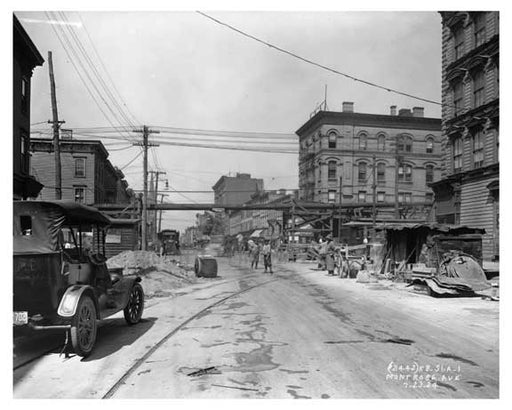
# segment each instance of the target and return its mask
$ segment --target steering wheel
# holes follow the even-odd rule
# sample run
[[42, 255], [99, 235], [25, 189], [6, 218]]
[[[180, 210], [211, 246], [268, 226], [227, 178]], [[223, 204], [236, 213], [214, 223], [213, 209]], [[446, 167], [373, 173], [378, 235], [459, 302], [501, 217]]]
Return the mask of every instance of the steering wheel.
[[90, 262], [95, 265], [102, 265], [106, 262], [107, 258], [103, 255], [98, 253], [94, 254], [90, 254], [89, 257]]

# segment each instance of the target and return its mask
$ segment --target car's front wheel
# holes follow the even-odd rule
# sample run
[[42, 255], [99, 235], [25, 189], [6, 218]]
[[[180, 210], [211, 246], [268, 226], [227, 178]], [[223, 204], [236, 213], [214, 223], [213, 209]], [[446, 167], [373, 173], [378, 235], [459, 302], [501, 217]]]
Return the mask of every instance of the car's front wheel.
[[144, 293], [142, 288], [139, 283], [135, 283], [132, 288], [130, 293], [130, 297], [127, 305], [124, 311], [124, 317], [128, 324], [132, 325], [138, 323], [141, 319], [144, 307]]
[[75, 314], [72, 319], [70, 332], [72, 345], [74, 350], [77, 355], [84, 357], [88, 356], [92, 351], [94, 347], [97, 333], [96, 308], [93, 300], [89, 296], [83, 295], [80, 299]]

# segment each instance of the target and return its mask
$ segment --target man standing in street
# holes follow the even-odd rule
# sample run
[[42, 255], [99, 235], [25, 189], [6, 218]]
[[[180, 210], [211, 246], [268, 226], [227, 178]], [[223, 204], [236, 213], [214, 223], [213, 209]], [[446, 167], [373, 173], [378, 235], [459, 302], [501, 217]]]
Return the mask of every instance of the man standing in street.
[[261, 248], [259, 244], [258, 243], [254, 243], [251, 250], [252, 259], [251, 262], [251, 269], [257, 269], [258, 267], [259, 257]]
[[267, 239], [264, 246], [263, 247], [262, 252], [264, 260], [264, 268], [266, 273], [268, 268], [271, 274], [273, 273], [272, 268], [271, 256], [272, 250], [270, 242], [271, 241]]

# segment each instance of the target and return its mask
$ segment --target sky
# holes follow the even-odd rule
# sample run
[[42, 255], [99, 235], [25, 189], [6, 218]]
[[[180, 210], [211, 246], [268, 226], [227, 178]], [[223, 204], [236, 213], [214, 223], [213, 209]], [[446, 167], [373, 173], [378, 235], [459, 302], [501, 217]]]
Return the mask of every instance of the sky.
[[[326, 85], [328, 110], [341, 111], [343, 101], [354, 101], [354, 111], [363, 113], [388, 114], [390, 105], [406, 108], [425, 106], [425, 117], [440, 117], [440, 107], [363, 84], [306, 63], [246, 37], [193, 11], [141, 12], [75, 12], [53, 13], [22, 11], [15, 13], [45, 59], [45, 65], [35, 68], [32, 80], [32, 129], [49, 129], [51, 114], [47, 53], [52, 50], [58, 101], [59, 119], [66, 121], [64, 128], [82, 128], [142, 125], [192, 129], [293, 134], [310, 116], [315, 107], [323, 101]], [[434, 101], [441, 101], [441, 20], [438, 12], [300, 12], [210, 11], [208, 15], [267, 42], [315, 62], [362, 79]], [[224, 175], [242, 172], [264, 179], [265, 189], [296, 189], [298, 182], [298, 155], [288, 153], [266, 153], [161, 145], [150, 150], [149, 169], [165, 172], [170, 185], [165, 202], [213, 202], [213, 193], [177, 193], [173, 191], [208, 190]], [[131, 188], [142, 190], [142, 156], [126, 166], [141, 150], [130, 144], [141, 135], [129, 132], [122, 135], [131, 141], [104, 138], [118, 135], [114, 133], [95, 134], [91, 139], [102, 139], [110, 153], [109, 159], [124, 172]], [[71, 28], [120, 109], [116, 108], [106, 94], [100, 98], [93, 90], [102, 84], [89, 68], [90, 82], [69, 45], [64, 41], [69, 57], [55, 33]], [[194, 224], [194, 212], [164, 212], [162, 227], [182, 229]], [[151, 138], [192, 142], [205, 136], [154, 134]], [[97, 102], [90, 96], [72, 63], [77, 65]], [[296, 143], [288, 148], [298, 150]]]

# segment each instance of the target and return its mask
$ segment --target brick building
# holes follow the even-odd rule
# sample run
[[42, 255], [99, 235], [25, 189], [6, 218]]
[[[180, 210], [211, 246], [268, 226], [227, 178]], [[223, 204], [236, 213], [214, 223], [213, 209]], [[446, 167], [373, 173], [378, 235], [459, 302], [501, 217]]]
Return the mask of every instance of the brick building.
[[[433, 193], [428, 184], [441, 177], [441, 120], [436, 118], [425, 118], [423, 107], [415, 107], [411, 110], [402, 108], [397, 112], [396, 106], [391, 106], [389, 115], [379, 115], [354, 112], [353, 102], [343, 102], [343, 112], [319, 111], [295, 132], [300, 137], [299, 166], [299, 200], [339, 204], [373, 204], [374, 199], [378, 210], [377, 219], [382, 220], [397, 218], [427, 219], [431, 217], [430, 213]], [[375, 183], [375, 199], [373, 186]]]
[[[79, 140], [67, 139], [60, 141], [62, 186], [62, 200], [71, 200], [89, 205], [100, 204], [131, 203], [133, 199], [133, 193], [129, 188], [122, 172], [111, 164], [108, 158], [108, 153], [101, 141], [95, 140]], [[41, 138], [31, 138], [32, 172], [44, 185], [37, 199], [46, 200], [55, 200], [55, 164], [52, 140]]]
[[484, 260], [498, 259], [499, 249], [499, 12], [441, 12], [442, 22], [442, 100], [443, 104], [442, 121], [442, 150], [444, 154], [441, 179], [432, 184], [435, 193], [437, 221], [467, 225], [485, 229], [486, 233], [483, 239], [483, 248]]
[[[265, 231], [265, 235], [277, 235], [283, 232], [283, 210], [263, 209], [265, 210], [238, 210], [229, 212], [228, 235], [236, 235], [240, 233], [244, 233], [255, 230]], [[288, 202], [292, 199], [296, 198], [297, 191], [289, 192], [283, 189], [282, 190], [261, 192], [255, 193], [252, 197], [246, 204], [275, 204], [284, 202]]]
[[250, 200], [252, 195], [255, 193], [263, 190], [263, 179], [251, 178], [251, 174], [241, 173], [236, 173], [235, 177], [229, 176], [222, 176], [215, 184], [212, 188], [214, 192], [215, 197], [214, 201], [216, 205], [237, 205], [242, 204]]
[[31, 93], [31, 79], [34, 67], [43, 65], [44, 60], [17, 18], [13, 14], [13, 199], [19, 199], [36, 198], [43, 186], [30, 173], [30, 155], [29, 151], [30, 141], [30, 127], [31, 119], [30, 115]]

